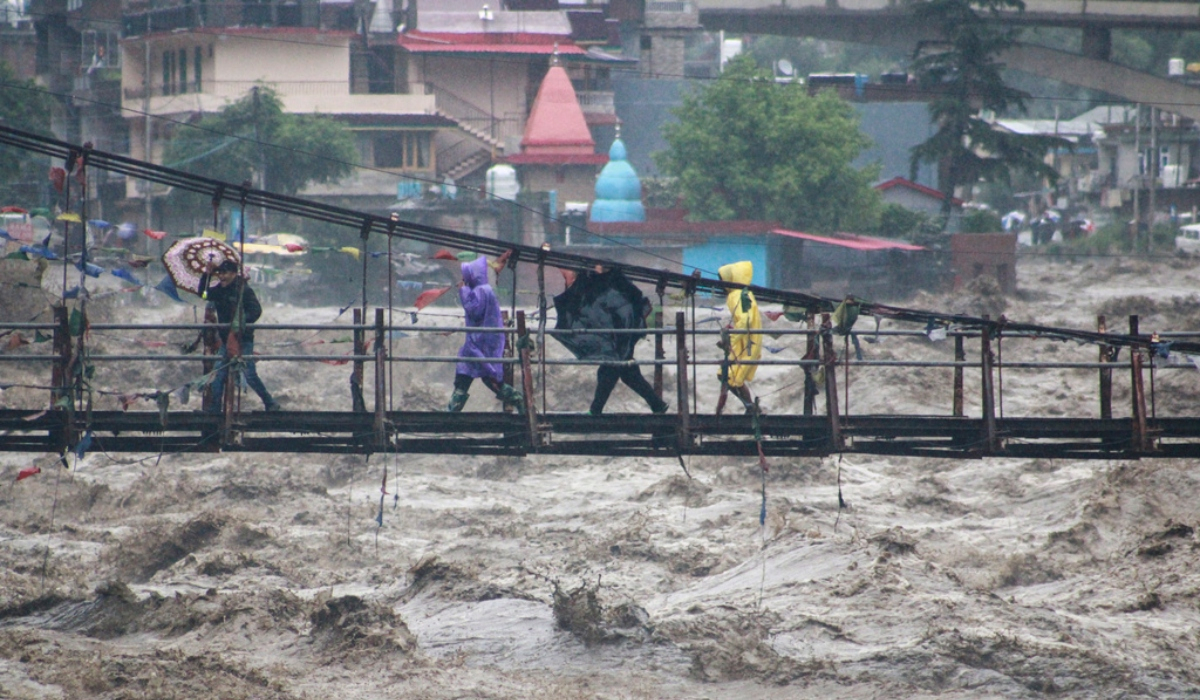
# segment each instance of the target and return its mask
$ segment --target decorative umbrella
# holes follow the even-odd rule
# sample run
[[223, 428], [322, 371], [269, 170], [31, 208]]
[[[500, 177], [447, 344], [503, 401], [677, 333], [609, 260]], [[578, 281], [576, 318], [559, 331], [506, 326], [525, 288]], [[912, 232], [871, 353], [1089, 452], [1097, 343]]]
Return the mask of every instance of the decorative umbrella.
[[162, 260], [170, 276], [177, 288], [195, 294], [200, 294], [199, 286], [210, 261], [214, 267], [227, 260], [239, 261], [239, 254], [226, 243], [207, 237], [180, 239], [170, 246], [162, 256]]

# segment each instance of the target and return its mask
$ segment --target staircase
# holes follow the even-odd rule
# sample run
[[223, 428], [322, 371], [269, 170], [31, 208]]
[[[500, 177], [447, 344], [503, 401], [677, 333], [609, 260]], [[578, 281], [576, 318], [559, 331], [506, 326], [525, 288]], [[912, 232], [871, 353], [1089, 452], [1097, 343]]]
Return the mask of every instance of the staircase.
[[465, 176], [488, 164], [492, 161], [492, 156], [491, 151], [480, 149], [467, 158], [459, 162], [445, 171], [444, 175], [456, 181]]
[[492, 148], [502, 149], [502, 142], [491, 134], [494, 123], [498, 121], [495, 116], [454, 94], [431, 83], [427, 83], [427, 90], [435, 94], [435, 113], [456, 123], [461, 130]]

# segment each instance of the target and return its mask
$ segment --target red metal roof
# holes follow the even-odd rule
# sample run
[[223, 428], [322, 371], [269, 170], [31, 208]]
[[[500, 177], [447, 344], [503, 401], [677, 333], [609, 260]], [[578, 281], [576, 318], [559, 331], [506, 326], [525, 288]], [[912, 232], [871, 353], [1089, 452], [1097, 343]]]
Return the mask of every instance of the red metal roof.
[[397, 43], [411, 53], [493, 53], [539, 55], [549, 55], [556, 52], [561, 55], [586, 55], [585, 49], [575, 45], [565, 36], [546, 34], [500, 33], [433, 33], [409, 32], [398, 36]]
[[608, 161], [608, 156], [604, 154], [567, 154], [545, 153], [519, 153], [504, 157], [503, 161], [517, 165], [605, 165]]
[[[890, 180], [881, 183], [875, 186], [875, 189], [882, 192], [899, 186], [916, 191], [941, 201], [945, 199], [945, 194], [939, 191], [922, 185], [902, 177], [895, 177]], [[960, 199], [952, 197], [951, 201], [954, 206], [961, 206], [964, 202]]]
[[773, 229], [771, 233], [784, 236], [812, 241], [820, 243], [864, 251], [893, 249], [911, 251], [926, 250], [924, 247], [898, 241], [848, 234], [843, 234], [840, 238], [835, 238], [781, 229]]

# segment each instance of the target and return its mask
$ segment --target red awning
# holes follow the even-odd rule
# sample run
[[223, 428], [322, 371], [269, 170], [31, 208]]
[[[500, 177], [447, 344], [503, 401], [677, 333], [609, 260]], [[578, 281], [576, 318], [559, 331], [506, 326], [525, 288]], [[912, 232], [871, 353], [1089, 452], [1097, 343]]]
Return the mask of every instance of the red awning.
[[517, 165], [605, 165], [608, 161], [608, 156], [604, 154], [566, 154], [544, 153], [518, 153], [504, 158], [505, 162]]
[[556, 52], [560, 55], [587, 56], [586, 50], [569, 42], [569, 38], [554, 35], [486, 33], [463, 34], [411, 32], [398, 36], [397, 43], [411, 53], [491, 53], [537, 55], [549, 55]]
[[848, 234], [840, 238], [835, 238], [781, 229], [773, 229], [771, 233], [815, 242], [863, 251], [892, 249], [910, 251], [926, 250], [924, 247], [903, 242]]

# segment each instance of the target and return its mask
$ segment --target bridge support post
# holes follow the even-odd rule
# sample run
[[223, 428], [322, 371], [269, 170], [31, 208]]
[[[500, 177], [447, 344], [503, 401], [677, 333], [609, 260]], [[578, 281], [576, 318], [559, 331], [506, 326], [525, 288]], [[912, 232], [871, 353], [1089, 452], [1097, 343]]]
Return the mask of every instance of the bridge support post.
[[1111, 60], [1112, 44], [1111, 30], [1107, 27], [1085, 26], [1082, 30], [1082, 55], [1087, 58], [1102, 61], [1107, 61]]
[[[205, 328], [201, 333], [202, 352], [205, 359], [202, 360], [202, 372], [206, 376], [213, 371], [216, 365], [215, 357], [220, 349], [220, 343], [217, 328]], [[204, 387], [201, 399], [201, 409], [207, 411], [212, 409], [212, 382], [208, 382]], [[218, 324], [215, 309], [210, 306], [206, 306], [204, 318], [204, 325], [213, 325]]]
[[[815, 399], [818, 388], [815, 381], [813, 368], [807, 365], [803, 367], [804, 382], [803, 416], [813, 416], [815, 407]], [[815, 315], [810, 312], [807, 316], [807, 325], [809, 329], [806, 333], [806, 350], [802, 360], [815, 360], [819, 358], [818, 343], [818, 335], [816, 330]]]
[[[954, 369], [953, 401], [952, 412], [953, 417], [962, 417], [965, 415], [964, 406], [964, 368], [960, 365], [956, 365]], [[954, 359], [956, 363], [960, 363], [965, 362], [966, 357], [964, 343], [964, 337], [960, 334], [954, 336]]]
[[537, 408], [534, 402], [534, 394], [529, 337], [527, 331], [526, 318], [524, 310], [517, 310], [517, 344], [521, 365], [522, 378], [521, 387], [524, 399], [529, 432], [529, 442], [531, 451], [536, 452], [541, 444], [541, 438], [538, 428]]
[[[364, 363], [356, 358], [353, 362], [353, 367], [349, 381], [352, 401], [352, 412], [366, 412], [366, 408], [363, 393]], [[357, 358], [365, 354], [365, 335], [363, 329], [359, 327], [364, 323], [363, 313], [362, 309], [353, 309], [353, 321], [355, 328], [353, 332], [353, 353]]]
[[[661, 399], [663, 395], [664, 371], [663, 365], [660, 362], [655, 362], [654, 369], [654, 374], [653, 385], [656, 395]], [[655, 333], [655, 352], [654, 356], [656, 361], [665, 359], [664, 339], [662, 333]], [[661, 331], [663, 327], [663, 310], [661, 304], [655, 308], [653, 315], [653, 327]]]
[[[993, 378], [994, 357], [991, 348], [990, 327], [984, 326], [981, 332], [981, 386], [983, 421], [983, 452], [986, 454], [994, 452], [998, 447], [996, 437], [995, 400]], [[984, 319], [989, 321], [989, 316], [984, 315]]]
[[677, 311], [675, 318], [676, 370], [677, 388], [678, 426], [678, 444], [680, 453], [691, 449], [692, 443], [690, 424], [690, 417], [688, 375], [688, 358], [686, 324], [685, 312]]
[[826, 411], [828, 419], [830, 432], [830, 450], [834, 452], [841, 451], [844, 447], [844, 442], [841, 430], [836, 381], [836, 354], [832, 337], [832, 326], [829, 313], [822, 313], [820, 331], [822, 339], [823, 356], [822, 361], [824, 371], [826, 402]]
[[56, 357], [52, 367], [51, 388], [51, 407], [62, 409], [62, 429], [56, 441], [60, 450], [67, 450], [74, 441], [72, 433], [73, 422], [74, 392], [70, 374], [72, 347], [69, 325], [69, 311], [65, 304], [53, 308], [55, 326], [53, 333], [53, 352]]
[[388, 434], [386, 422], [387, 394], [387, 360], [384, 324], [384, 308], [375, 308], [375, 336], [374, 345], [375, 361], [374, 384], [375, 388], [374, 405], [374, 445], [377, 450], [384, 451], [388, 445]]
[[[504, 359], [510, 359], [514, 357], [515, 338], [513, 332], [510, 330], [504, 334], [505, 340], [505, 344], [503, 355]], [[503, 366], [503, 382], [511, 386], [515, 386], [514, 379], [513, 365], [506, 362]], [[505, 328], [509, 328], [510, 318], [508, 310], [501, 310], [501, 316], [502, 324]], [[513, 409], [510, 404], [504, 403], [502, 409], [506, 413], [510, 413]]]
[[[1145, 393], [1143, 379], [1143, 358], [1141, 352], [1135, 347], [1130, 347], [1131, 385], [1132, 411], [1132, 444], [1134, 449], [1140, 452], [1148, 451], [1150, 447], [1148, 438]], [[1139, 336], [1139, 320], [1137, 315], [1130, 315], [1129, 320], [1130, 336]]]
[[[1100, 418], [1109, 421], [1112, 417], [1112, 369], [1099, 369], [1099, 378]], [[1112, 362], [1111, 350], [1102, 344], [1099, 348], [1099, 362], [1104, 363]], [[1102, 334], [1107, 332], [1105, 315], [1098, 315], [1097, 320], [1097, 331]]]

